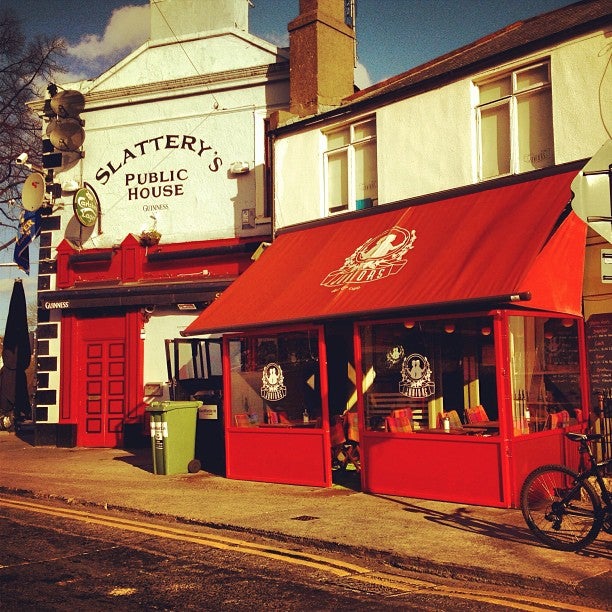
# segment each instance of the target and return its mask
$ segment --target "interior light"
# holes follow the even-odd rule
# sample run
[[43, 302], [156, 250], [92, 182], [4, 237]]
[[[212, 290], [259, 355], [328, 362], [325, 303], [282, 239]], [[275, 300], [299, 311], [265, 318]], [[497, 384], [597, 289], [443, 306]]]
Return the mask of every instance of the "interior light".
[[444, 331], [449, 334], [450, 334], [454, 333], [455, 329], [455, 324], [453, 323], [446, 323], [444, 327]]
[[413, 320], [408, 320], [404, 322], [404, 327], [408, 329], [410, 329], [414, 328], [415, 324], [415, 321]]
[[492, 331], [490, 326], [484, 326], [481, 328], [481, 332], [483, 336], [488, 336], [490, 335]]
[[563, 327], [569, 328], [573, 326], [574, 322], [574, 320], [573, 319], [565, 318], [561, 320]]
[[553, 333], [550, 331], [545, 331], [544, 334], [545, 339], [547, 339], [549, 340], [553, 338]]

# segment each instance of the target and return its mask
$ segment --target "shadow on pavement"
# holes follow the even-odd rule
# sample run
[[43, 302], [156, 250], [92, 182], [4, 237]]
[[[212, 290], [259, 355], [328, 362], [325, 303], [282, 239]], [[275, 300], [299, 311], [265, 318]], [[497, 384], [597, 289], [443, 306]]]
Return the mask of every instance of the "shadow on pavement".
[[125, 463], [131, 466], [153, 474], [153, 463], [150, 449], [128, 449], [125, 451], [132, 454], [114, 457], [113, 460]]
[[[520, 527], [483, 519], [482, 517], [473, 516], [473, 510], [469, 507], [457, 507], [450, 512], [423, 506], [410, 502], [379, 495], [374, 495], [380, 499], [384, 499], [403, 506], [405, 511], [422, 515], [423, 519], [440, 525], [501, 540], [534, 546], [540, 548], [547, 548], [543, 544], [536, 540], [527, 527]], [[593, 558], [612, 559], [612, 552], [609, 548], [609, 544], [601, 540], [597, 540], [584, 550], [574, 553], [565, 553], [569, 556], [573, 554], [585, 558]]]
[[35, 439], [34, 424], [30, 422], [24, 423], [17, 423], [15, 427], [15, 435], [22, 441], [27, 444], [31, 446], [35, 446]]

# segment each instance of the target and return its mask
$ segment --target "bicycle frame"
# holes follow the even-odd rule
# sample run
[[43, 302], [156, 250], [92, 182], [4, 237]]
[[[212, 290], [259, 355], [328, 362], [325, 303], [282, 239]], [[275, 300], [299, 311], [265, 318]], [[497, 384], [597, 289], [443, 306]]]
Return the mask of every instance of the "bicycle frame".
[[[580, 444], [579, 453], [588, 455], [590, 466], [578, 473], [565, 466], [557, 464], [543, 465], [533, 470], [524, 481], [521, 491], [521, 508], [527, 524], [536, 537], [545, 544], [559, 550], [570, 551], [577, 551], [593, 542], [601, 530], [612, 534], [612, 496], [604, 477], [604, 470], [612, 463], [611, 459], [598, 463], [589, 443], [603, 439], [600, 434], [586, 434], [574, 432], [568, 432], [565, 437]], [[593, 482], [597, 482], [599, 492]]]
[[589, 455], [590, 467], [587, 471], [581, 471], [577, 482], [581, 483], [593, 477], [595, 478], [599, 488], [604, 511], [608, 513], [612, 512], [612, 496], [606, 485], [603, 475], [608, 465], [612, 464], [612, 458], [606, 460], [601, 462], [596, 461], [594, 454], [589, 444], [589, 437], [585, 437], [580, 434], [572, 434], [570, 433], [566, 436], [573, 441], [580, 440], [580, 453]]

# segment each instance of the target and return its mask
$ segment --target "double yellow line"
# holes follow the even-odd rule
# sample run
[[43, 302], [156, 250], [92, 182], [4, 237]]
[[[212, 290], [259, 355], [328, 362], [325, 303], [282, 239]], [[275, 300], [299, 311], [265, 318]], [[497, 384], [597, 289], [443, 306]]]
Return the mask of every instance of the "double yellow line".
[[201, 534], [190, 530], [105, 515], [10, 498], [0, 497], [0, 507], [27, 511], [45, 515], [134, 532], [155, 537], [207, 546], [217, 549], [258, 556], [305, 567], [330, 574], [336, 577], [385, 588], [400, 593], [427, 592], [446, 597], [500, 605], [519, 610], [531, 611], [552, 610], [566, 610], [586, 612], [595, 612], [595, 609], [526, 596], [442, 585], [427, 581], [414, 579], [384, 572], [374, 572], [370, 569], [354, 564], [318, 555], [211, 534]]

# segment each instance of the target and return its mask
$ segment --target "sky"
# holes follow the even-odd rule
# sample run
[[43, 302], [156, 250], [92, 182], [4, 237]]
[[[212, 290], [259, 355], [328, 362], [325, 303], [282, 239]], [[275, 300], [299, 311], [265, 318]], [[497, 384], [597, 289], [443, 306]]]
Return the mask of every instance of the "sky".
[[[571, 4], [572, 0], [357, 0], [356, 28], [358, 69], [355, 82], [362, 88], [394, 76], [516, 22]], [[96, 77], [146, 41], [149, 29], [149, 0], [0, 0], [0, 9], [11, 8], [21, 18], [25, 35], [29, 39], [38, 34], [63, 37], [68, 43], [68, 73], [57, 79], [58, 83]], [[251, 0], [252, 6], [249, 12], [249, 33], [280, 46], [288, 46], [287, 24], [299, 14], [299, 0]], [[9, 300], [14, 278], [22, 278], [28, 302], [36, 301], [36, 264], [29, 277], [16, 267], [0, 265], [0, 335], [4, 332]], [[35, 262], [36, 249], [31, 249], [31, 260]]]

